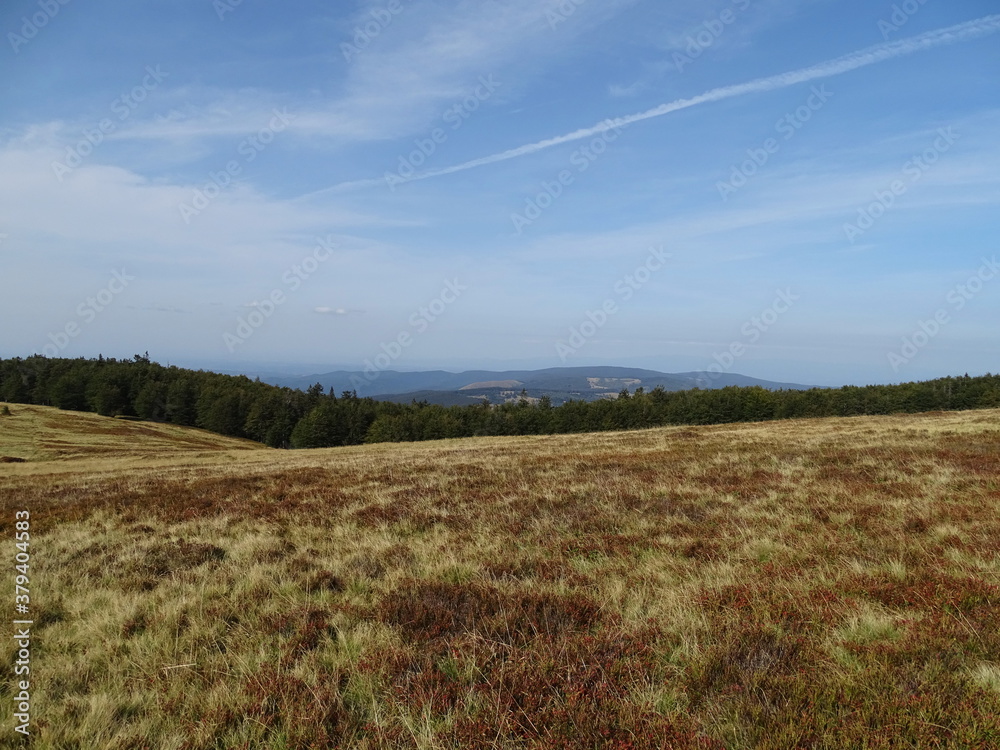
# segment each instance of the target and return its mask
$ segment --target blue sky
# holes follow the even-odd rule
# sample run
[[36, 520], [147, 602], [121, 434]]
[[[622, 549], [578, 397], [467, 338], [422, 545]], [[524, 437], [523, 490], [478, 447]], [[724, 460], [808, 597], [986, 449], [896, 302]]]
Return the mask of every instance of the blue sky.
[[0, 355], [125, 356], [147, 350], [158, 361], [236, 369], [250, 362], [409, 369], [620, 364], [676, 371], [710, 369], [815, 384], [890, 382], [1000, 370], [1000, 246], [1000, 18], [996, 2], [779, 0], [510, 0], [506, 2], [395, 0], [338, 3], [183, 0], [136, 3], [11, 0], [0, 11], [0, 247], [5, 285], [0, 301]]

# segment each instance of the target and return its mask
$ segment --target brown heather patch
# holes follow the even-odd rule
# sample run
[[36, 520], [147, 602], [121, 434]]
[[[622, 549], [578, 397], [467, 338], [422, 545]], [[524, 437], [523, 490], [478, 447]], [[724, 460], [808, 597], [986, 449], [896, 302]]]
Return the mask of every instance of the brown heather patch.
[[927, 520], [921, 517], [913, 516], [906, 520], [903, 526], [905, 532], [913, 534], [918, 534], [926, 532], [929, 526]]
[[613, 557], [622, 560], [630, 557], [634, 554], [648, 548], [651, 544], [645, 536], [636, 534], [606, 533], [608, 534], [579, 534], [563, 543], [561, 550], [563, 556], [593, 558], [598, 556]]
[[694, 708], [700, 708], [706, 701], [718, 700], [720, 696], [733, 696], [745, 708], [750, 708], [757, 717], [769, 711], [774, 711], [777, 705], [788, 701], [797, 676], [802, 674], [809, 665], [806, 640], [801, 636], [774, 631], [749, 620], [729, 628], [691, 673], [688, 688]]
[[[393, 599], [385, 616], [399, 622], [409, 642], [423, 646], [418, 652], [397, 651], [382, 655], [377, 662], [388, 680], [392, 695], [415, 715], [429, 709], [435, 716], [453, 715], [456, 719], [437, 738], [446, 748], [492, 748], [497, 738], [529, 748], [587, 748], [594, 747], [647, 748], [721, 748], [685, 717], [669, 718], [633, 703], [631, 689], [664, 680], [654, 644], [662, 635], [654, 629], [631, 634], [610, 630], [593, 603], [580, 597], [537, 595], [478, 585], [466, 586], [432, 586]], [[386, 739], [408, 746], [406, 733], [390, 727]]]
[[902, 581], [877, 577], [859, 580], [856, 584], [858, 592], [889, 606], [927, 608], [932, 612], [959, 612], [968, 617], [978, 614], [987, 615], [992, 612], [1000, 621], [1000, 585], [986, 582], [976, 577], [968, 576], [962, 577], [938, 573], [933, 575], [926, 574], [908, 577]]
[[318, 593], [324, 591], [337, 593], [343, 591], [345, 587], [345, 583], [341, 578], [330, 571], [326, 570], [318, 570], [307, 575], [302, 581], [302, 586], [305, 591], [311, 593]]
[[[0, 468], [0, 534], [12, 536], [14, 510], [31, 509], [33, 614], [43, 623], [32, 663], [38, 747], [321, 748], [791, 748], [1000, 748], [1000, 692], [991, 686], [1000, 663], [1000, 411], [675, 428], [613, 434], [488, 439], [291, 452], [239, 448], [207, 434], [28, 408], [5, 421], [0, 454], [29, 459]], [[13, 643], [0, 643], [0, 693], [13, 684]], [[13, 742], [9, 702], [0, 702], [0, 746]]]
[[782, 630], [799, 632], [820, 631], [833, 625], [841, 615], [856, 604], [851, 596], [831, 586], [811, 587], [799, 571], [768, 564], [762, 567], [760, 577], [742, 583], [723, 586], [716, 590], [704, 592], [698, 599], [705, 613], [721, 627], [733, 622], [741, 624], [750, 623], [773, 626]]
[[[143, 551], [141, 556], [123, 569], [123, 583], [138, 587], [144, 591], [155, 587], [160, 579], [180, 571], [191, 569], [210, 562], [222, 561], [226, 555], [225, 550], [212, 544], [189, 542], [182, 539], [175, 542], [155, 544]], [[112, 561], [105, 560], [105, 565]]]
[[[215, 706], [201, 717], [191, 730], [218, 736], [239, 735], [239, 729], [249, 722], [255, 724], [257, 732], [270, 740], [267, 745], [295, 748], [324, 748], [341, 746], [341, 740], [353, 734], [352, 717], [344, 706], [343, 695], [347, 682], [347, 676], [337, 672], [321, 675], [314, 683], [271, 667], [266, 667], [242, 685], [231, 706]], [[247, 749], [262, 746], [252, 739], [242, 743], [226, 746]], [[212, 746], [188, 740], [182, 747], [188, 750]]]
[[722, 494], [734, 495], [741, 500], [753, 500], [765, 497], [770, 493], [781, 489], [784, 477], [778, 472], [756, 469], [739, 472], [725, 471], [717, 472], [712, 470], [693, 478], [701, 485], [712, 489]]
[[89, 481], [84, 488], [68, 482], [49, 485], [18, 487], [18, 494], [32, 506], [32, 528], [42, 530], [63, 522], [82, 520], [97, 512], [115, 512], [127, 523], [154, 522], [160, 524], [181, 522], [224, 514], [257, 519], [266, 522], [314, 513], [318, 503], [333, 511], [350, 502], [350, 498], [337, 488], [337, 481], [330, 471], [315, 466], [298, 470], [261, 474], [179, 477], [130, 475], [128, 479], [103, 477]]
[[379, 503], [366, 506], [353, 512], [351, 517], [362, 526], [382, 526], [405, 523], [420, 531], [425, 531], [431, 528], [436, 524], [440, 524], [450, 527], [460, 526], [463, 521], [440, 512], [429, 512], [415, 508], [413, 503], [401, 502]]
[[374, 581], [380, 580], [385, 577], [387, 571], [386, 566], [382, 561], [368, 555], [361, 555], [351, 559], [345, 568], [348, 574], [362, 579], [366, 579]]
[[529, 579], [534, 579], [538, 581], [553, 582], [565, 576], [569, 572], [567, 567], [560, 562], [551, 559], [529, 558], [517, 558], [508, 560], [486, 561], [482, 567], [482, 571], [485, 576], [496, 581], [525, 581]]
[[960, 472], [983, 476], [996, 476], [998, 456], [1000, 456], [1000, 442], [995, 441], [987, 444], [966, 445], [962, 449], [944, 448], [938, 450], [935, 457], [940, 463], [952, 466]]
[[716, 512], [722, 509], [722, 503], [714, 500], [712, 494], [706, 493], [693, 493], [689, 490], [677, 490], [671, 496], [663, 498], [661, 502], [649, 510], [658, 515], [673, 517], [696, 524], [702, 523], [714, 516], [720, 516], [723, 514]]
[[[656, 674], [655, 653], [643, 640], [610, 635], [589, 636], [539, 641], [505, 659], [487, 661], [479, 680], [466, 694], [476, 708], [463, 714], [443, 737], [451, 748], [489, 748], [498, 735], [529, 748], [583, 749], [597, 747], [627, 748], [631, 750], [662, 748], [720, 748], [724, 747], [699, 731], [688, 717], [669, 718], [630, 701], [629, 687]], [[440, 681], [447, 685], [450, 681], [446, 674]]]
[[254, 553], [253, 560], [262, 563], [272, 563], [292, 557], [297, 552], [297, 547], [286, 539], [281, 539], [272, 542], [266, 546], [259, 549]]
[[721, 555], [721, 549], [719, 545], [711, 540], [698, 539], [685, 546], [682, 553], [684, 557], [704, 562], [718, 559]]
[[149, 591], [158, 586], [161, 580], [174, 574], [210, 563], [218, 563], [226, 558], [225, 550], [212, 544], [182, 539], [142, 545], [134, 551], [100, 542], [94, 542], [68, 556], [67, 563], [71, 565], [75, 575], [95, 583], [105, 579], [126, 590], [139, 591]]
[[308, 606], [302, 606], [289, 611], [269, 616], [262, 623], [262, 632], [280, 635], [283, 642], [281, 665], [287, 667], [294, 663], [307, 652], [317, 649], [323, 640], [330, 638], [337, 640], [337, 631], [329, 622], [330, 613], [325, 609]]
[[584, 632], [597, 622], [599, 606], [583, 595], [564, 596], [526, 591], [509, 591], [481, 583], [458, 584], [411, 581], [403, 584], [402, 589], [386, 596], [377, 609], [378, 616], [386, 623], [399, 629], [407, 641], [426, 644], [438, 641], [448, 642], [456, 637], [473, 633], [500, 643], [523, 644], [535, 638], [555, 638], [567, 632]]

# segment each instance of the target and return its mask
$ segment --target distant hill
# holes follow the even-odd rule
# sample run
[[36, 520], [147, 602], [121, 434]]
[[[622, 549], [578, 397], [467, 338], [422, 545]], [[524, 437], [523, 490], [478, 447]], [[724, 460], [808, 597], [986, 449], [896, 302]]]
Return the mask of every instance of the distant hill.
[[705, 390], [734, 386], [759, 386], [771, 390], [808, 390], [814, 386], [763, 380], [735, 373], [712, 374], [705, 372], [668, 373], [636, 368], [597, 366], [553, 368], [537, 370], [489, 371], [478, 370], [455, 373], [443, 371], [409, 372], [381, 371], [371, 380], [361, 371], [339, 371], [299, 377], [261, 376], [265, 382], [304, 390], [317, 382], [335, 392], [358, 390], [358, 395], [407, 404], [414, 399], [442, 405], [463, 405], [481, 402], [486, 397], [493, 403], [517, 399], [523, 388], [531, 401], [547, 395], [555, 406], [569, 400], [592, 401], [615, 396], [625, 387], [632, 393], [640, 386], [647, 391], [660, 387], [670, 392], [698, 388]]

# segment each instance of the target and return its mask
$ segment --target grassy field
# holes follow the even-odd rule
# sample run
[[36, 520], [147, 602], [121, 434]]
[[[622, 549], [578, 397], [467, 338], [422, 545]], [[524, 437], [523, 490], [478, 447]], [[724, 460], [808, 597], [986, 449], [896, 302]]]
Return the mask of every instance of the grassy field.
[[[11, 404], [11, 416], [0, 416], [0, 529], [13, 605], [15, 510], [31, 511], [32, 726], [36, 748], [794, 748], [997, 748], [1000, 737], [1000, 411], [800, 421], [551, 437], [498, 438], [286, 452], [193, 430]], [[15, 643], [0, 639], [0, 744], [17, 746], [12, 715]]]

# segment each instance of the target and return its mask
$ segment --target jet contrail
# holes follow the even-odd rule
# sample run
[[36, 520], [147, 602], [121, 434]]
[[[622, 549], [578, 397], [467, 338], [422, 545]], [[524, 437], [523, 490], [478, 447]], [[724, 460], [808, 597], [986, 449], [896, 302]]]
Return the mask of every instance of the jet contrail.
[[[450, 174], [531, 154], [562, 144], [595, 136], [608, 131], [703, 104], [754, 93], [760, 93], [788, 87], [801, 83], [834, 76], [888, 60], [912, 54], [945, 45], [972, 40], [1000, 31], [1000, 15], [990, 15], [978, 19], [893, 42], [880, 44], [805, 68], [739, 84], [716, 88], [695, 97], [676, 100], [639, 113], [602, 121], [596, 125], [448, 167], [425, 171], [405, 179], [398, 177], [398, 183], [417, 181]], [[384, 178], [343, 182], [317, 192], [344, 191], [387, 183]]]

